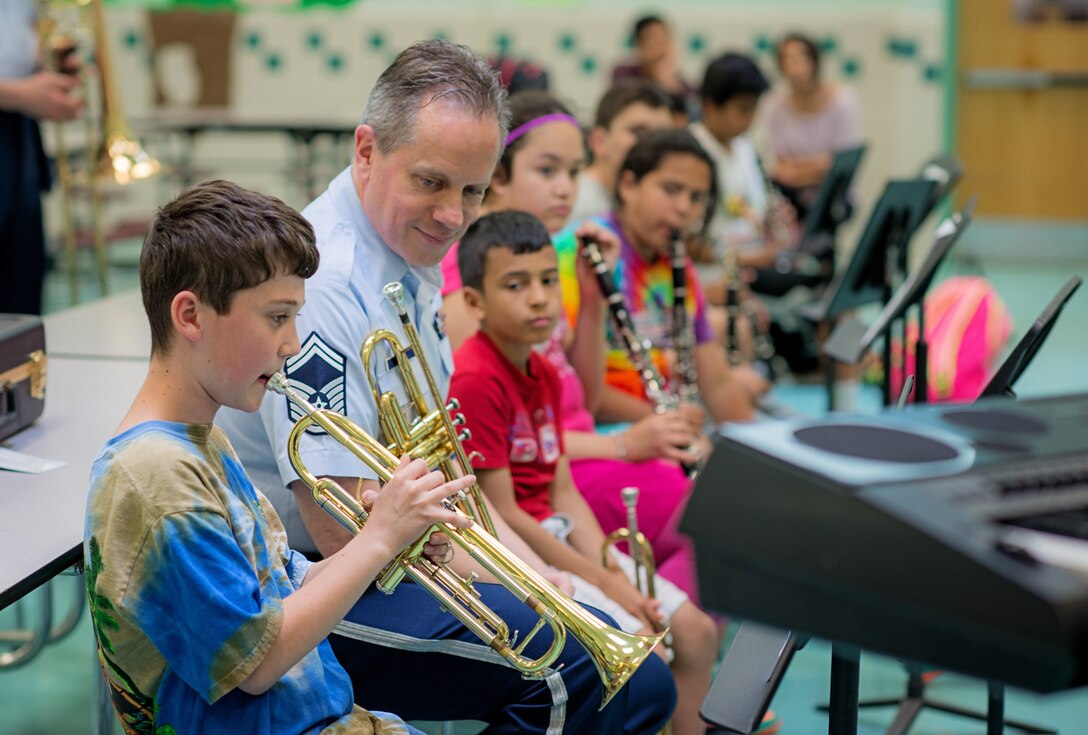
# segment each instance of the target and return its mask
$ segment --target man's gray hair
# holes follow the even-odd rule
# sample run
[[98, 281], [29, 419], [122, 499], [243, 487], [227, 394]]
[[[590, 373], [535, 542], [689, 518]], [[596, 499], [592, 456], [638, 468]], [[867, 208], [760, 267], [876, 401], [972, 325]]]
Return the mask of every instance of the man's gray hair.
[[509, 129], [509, 112], [506, 92], [496, 71], [480, 56], [469, 47], [440, 40], [429, 40], [416, 43], [401, 52], [379, 78], [368, 99], [362, 122], [374, 128], [377, 147], [382, 153], [388, 153], [403, 145], [410, 143], [414, 134], [417, 114], [420, 109], [440, 99], [453, 104], [481, 118], [495, 117], [500, 129], [500, 139], [504, 140]]

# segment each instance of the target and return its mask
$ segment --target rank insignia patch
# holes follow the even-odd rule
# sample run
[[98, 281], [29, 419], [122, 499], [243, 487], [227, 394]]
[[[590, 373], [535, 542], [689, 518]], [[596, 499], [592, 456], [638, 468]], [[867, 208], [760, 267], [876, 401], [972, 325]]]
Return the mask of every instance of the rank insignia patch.
[[[299, 354], [287, 360], [285, 370], [290, 386], [307, 397], [308, 401], [318, 409], [327, 409], [340, 413], [346, 413], [346, 357], [328, 345], [315, 331], [303, 342]], [[305, 413], [288, 400], [289, 419], [293, 422], [299, 420]], [[307, 431], [312, 434], [325, 434], [324, 430], [312, 425]]]

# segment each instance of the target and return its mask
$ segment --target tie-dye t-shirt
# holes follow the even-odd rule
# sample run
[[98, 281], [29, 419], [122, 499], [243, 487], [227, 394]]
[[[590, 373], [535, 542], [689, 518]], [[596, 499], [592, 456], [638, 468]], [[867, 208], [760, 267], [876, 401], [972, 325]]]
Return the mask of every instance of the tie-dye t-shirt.
[[[672, 316], [673, 290], [670, 258], [664, 254], [652, 261], [646, 261], [634, 248], [612, 214], [592, 219], [616, 233], [621, 243], [620, 257], [613, 271], [615, 282], [625, 301], [639, 339], [649, 341], [652, 346], [651, 354], [663, 377], [669, 378], [669, 365], [662, 352], [672, 348]], [[569, 227], [553, 238], [557, 251], [563, 304], [566, 317], [572, 326], [576, 323], [579, 306], [579, 292], [576, 273], [578, 245], [574, 227]], [[608, 348], [605, 355], [607, 384], [639, 396], [645, 395], [639, 377], [620, 338], [615, 334], [609, 318], [607, 329]], [[685, 265], [687, 292], [686, 306], [696, 345], [711, 341], [714, 337], [707, 321], [705, 300], [692, 264], [689, 258]]]
[[110, 692], [127, 733], [172, 734], [405, 733], [403, 722], [385, 724], [354, 704], [350, 680], [324, 640], [265, 693], [253, 696], [237, 688], [262, 662], [282, 626], [284, 598], [299, 588], [311, 563], [287, 547], [284, 529], [268, 501], [253, 487], [221, 430], [212, 426], [147, 421], [109, 440], [92, 467], [84, 550], [91, 615]]

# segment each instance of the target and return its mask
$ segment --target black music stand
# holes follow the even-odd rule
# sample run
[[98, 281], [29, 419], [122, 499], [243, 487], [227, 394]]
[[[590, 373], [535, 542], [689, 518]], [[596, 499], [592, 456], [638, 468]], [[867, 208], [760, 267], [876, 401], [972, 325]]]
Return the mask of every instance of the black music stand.
[[933, 194], [932, 206], [936, 207], [941, 201], [958, 183], [962, 178], [965, 170], [962, 161], [952, 154], [939, 154], [923, 164], [918, 173], [918, 177], [934, 181], [936, 185]]
[[[915, 231], [932, 209], [935, 181], [923, 179], [889, 181], [873, 210], [847, 266], [837, 272], [820, 301], [801, 310], [801, 315], [815, 322], [833, 320], [849, 310], [875, 303], [886, 303], [891, 299], [893, 289], [906, 272], [908, 244]], [[834, 362], [828, 360], [828, 388], [829, 408], [834, 409], [832, 390], [834, 379]], [[885, 364], [890, 365], [891, 352], [890, 343], [885, 345]], [[884, 395], [890, 394], [890, 379], [886, 371]]]
[[[945, 257], [970, 223], [977, 198], [972, 196], [961, 212], [948, 217], [938, 226], [934, 243], [922, 264], [904, 280], [872, 324], [867, 329], [855, 317], [848, 315], [840, 319], [822, 347], [824, 354], [837, 361], [848, 364], [856, 364], [880, 335], [890, 343], [894, 322], [903, 319], [903, 350], [906, 351], [906, 313], [913, 305], [918, 307], [918, 334], [915, 345], [915, 368], [916, 372], [915, 403], [924, 403], [927, 399], [927, 372], [928, 350], [925, 334], [924, 303], [925, 295]], [[884, 397], [885, 404], [890, 405], [894, 398], [889, 391]], [[886, 373], [891, 364], [886, 362]]]
[[1083, 281], [1079, 276], [1072, 276], [1062, 287], [1045, 308], [1003, 363], [982, 392], [980, 398], [995, 396], [1015, 397], [1013, 386], [1030, 363], [1048, 336], [1064, 306]]
[[808, 637], [799, 637], [792, 632], [766, 626], [750, 621], [742, 621], [739, 626], [700, 709], [700, 716], [707, 723], [715, 726], [714, 732], [723, 732], [735, 735], [748, 735], [760, 726], [795, 651], [803, 647]]
[[853, 209], [849, 199], [849, 188], [867, 148], [866, 144], [837, 151], [830, 167], [804, 220], [802, 241], [819, 236], [829, 236], [833, 240], [839, 226], [849, 219]]

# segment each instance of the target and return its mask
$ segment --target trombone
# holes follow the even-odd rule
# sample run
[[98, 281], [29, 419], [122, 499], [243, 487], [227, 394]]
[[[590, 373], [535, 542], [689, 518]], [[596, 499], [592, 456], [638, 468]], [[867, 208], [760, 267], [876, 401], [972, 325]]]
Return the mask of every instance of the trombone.
[[[568, 629], [588, 653], [603, 684], [602, 710], [664, 637], [665, 633], [643, 636], [628, 634], [603, 623], [552, 585], [474, 521], [464, 530], [445, 523], [434, 525], [403, 550], [380, 573], [375, 585], [388, 595], [407, 576], [432, 594], [450, 613], [527, 678], [542, 678], [563, 649]], [[268, 389], [285, 396], [305, 413], [294, 425], [288, 438], [287, 453], [296, 473], [311, 489], [315, 502], [351, 533], [360, 533], [370, 515], [363, 503], [331, 479], [315, 477], [302, 462], [299, 446], [302, 435], [314, 424], [324, 430], [376, 473], [381, 482], [388, 482], [398, 464], [399, 452], [424, 459], [433, 470], [448, 462], [450, 445], [457, 442], [451, 432], [461, 424], [448, 418], [408, 424], [393, 400], [382, 396], [382, 411], [395, 410], [395, 425], [402, 425], [411, 439], [411, 449], [398, 446], [398, 453], [375, 439], [340, 413], [316, 408], [291, 387], [283, 373], [276, 373], [267, 384]], [[541, 617], [522, 640], [496, 613], [482, 603], [471, 579], [462, 578], [447, 566], [424, 557], [423, 547], [433, 532], [442, 532]], [[546, 624], [553, 632], [552, 645], [535, 660], [523, 655], [527, 645]], [[392, 339], [403, 362], [407, 356], [393, 335], [381, 334], [381, 329], [364, 343], [363, 352], [369, 344]], [[398, 308], [404, 322], [403, 295], [389, 285], [382, 291]], [[409, 332], [421, 364], [425, 364], [415, 333]], [[453, 501], [446, 499], [447, 507], [463, 512]]]
[[[37, 0], [39, 20], [39, 44], [45, 64], [54, 71], [71, 74], [62, 67], [61, 60], [76, 48], [75, 31], [60, 21], [61, 11], [66, 10], [79, 15], [78, 25], [91, 27], [95, 59], [99, 72], [101, 104], [101, 122], [97, 129], [88, 108], [83, 117], [88, 158], [86, 170], [81, 173], [90, 195], [92, 240], [101, 293], [108, 294], [108, 275], [100, 183], [104, 178], [121, 185], [155, 175], [161, 168], [160, 163], [147, 153], [133, 134], [125, 119], [114, 75], [101, 0]], [[76, 228], [73, 215], [73, 187], [76, 177], [72, 170], [69, 152], [61, 123], [56, 123], [54, 142], [58, 180], [60, 184], [63, 239], [71, 302], [78, 302], [78, 286], [76, 280]]]

